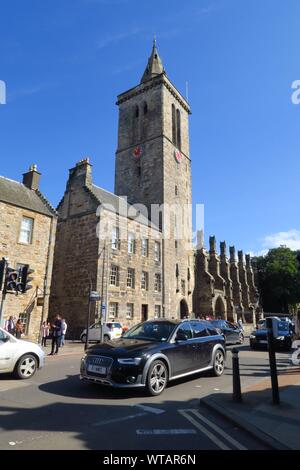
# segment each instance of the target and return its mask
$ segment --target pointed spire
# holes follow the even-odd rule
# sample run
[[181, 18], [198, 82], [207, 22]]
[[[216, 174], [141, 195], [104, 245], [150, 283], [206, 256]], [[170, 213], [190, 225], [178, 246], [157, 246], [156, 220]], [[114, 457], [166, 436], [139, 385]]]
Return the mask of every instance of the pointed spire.
[[148, 63], [144, 73], [142, 77], [141, 82], [142, 83], [152, 78], [165, 72], [162, 62], [158, 54], [156, 43], [156, 36], [154, 36], [153, 43], [152, 52], [150, 58], [148, 59]]

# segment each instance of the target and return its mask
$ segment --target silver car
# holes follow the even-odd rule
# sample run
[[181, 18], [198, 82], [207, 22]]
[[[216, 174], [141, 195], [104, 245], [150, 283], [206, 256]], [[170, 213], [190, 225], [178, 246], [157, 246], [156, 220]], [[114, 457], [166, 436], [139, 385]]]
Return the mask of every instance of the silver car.
[[[105, 322], [104, 325], [104, 331], [103, 338], [105, 342], [110, 340], [119, 339], [122, 335], [123, 331], [122, 326], [119, 322]], [[101, 332], [101, 326], [100, 322], [96, 322], [90, 326], [89, 331], [89, 341], [99, 341], [101, 340], [100, 336]], [[86, 329], [84, 329], [80, 336], [81, 341], [85, 344], [86, 338]]]
[[45, 354], [38, 344], [18, 339], [13, 336], [2, 328], [0, 328], [0, 373], [13, 373], [17, 378], [24, 379], [28, 379], [32, 377], [38, 368], [43, 367]]

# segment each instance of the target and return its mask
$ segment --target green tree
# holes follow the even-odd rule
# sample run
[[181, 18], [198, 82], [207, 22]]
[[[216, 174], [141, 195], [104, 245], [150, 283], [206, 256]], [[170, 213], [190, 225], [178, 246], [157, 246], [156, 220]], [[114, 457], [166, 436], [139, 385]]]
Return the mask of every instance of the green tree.
[[295, 306], [300, 300], [300, 288], [299, 265], [297, 257], [298, 253], [284, 246], [269, 250], [268, 255], [257, 257], [255, 261], [258, 277], [258, 281], [262, 304], [264, 311], [269, 312], [288, 313], [291, 307]]

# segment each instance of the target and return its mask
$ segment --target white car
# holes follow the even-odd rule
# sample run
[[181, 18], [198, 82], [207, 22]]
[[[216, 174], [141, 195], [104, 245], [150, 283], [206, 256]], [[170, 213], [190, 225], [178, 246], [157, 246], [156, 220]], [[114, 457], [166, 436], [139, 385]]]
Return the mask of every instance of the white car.
[[38, 345], [28, 341], [20, 340], [16, 338], [0, 327], [0, 373], [13, 373], [17, 378], [24, 379], [28, 379], [32, 377], [38, 368], [44, 367], [44, 352]]
[[[105, 342], [110, 340], [117, 339], [121, 337], [123, 332], [121, 323], [116, 322], [105, 322], [104, 325], [104, 333], [103, 337]], [[96, 322], [90, 326], [89, 331], [89, 341], [100, 341], [101, 326], [100, 322]], [[86, 329], [84, 329], [80, 336], [81, 341], [85, 344], [86, 338]]]

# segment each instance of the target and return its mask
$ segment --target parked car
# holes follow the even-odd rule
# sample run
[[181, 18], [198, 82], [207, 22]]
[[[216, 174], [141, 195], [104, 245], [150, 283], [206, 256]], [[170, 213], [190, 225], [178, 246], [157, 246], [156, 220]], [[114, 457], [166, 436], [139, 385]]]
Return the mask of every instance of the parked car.
[[232, 343], [233, 344], [242, 344], [244, 341], [244, 335], [242, 331], [238, 325], [235, 325], [226, 320], [211, 320], [210, 322], [214, 327], [219, 329], [224, 336], [225, 338], [226, 344]]
[[17, 379], [28, 379], [33, 376], [37, 369], [43, 367], [44, 363], [44, 352], [38, 345], [28, 341], [21, 340], [16, 338], [6, 331], [0, 328], [0, 373], [13, 373]]
[[[276, 317], [278, 334], [275, 338], [274, 336], [275, 344], [276, 348], [279, 349], [290, 350], [292, 346], [293, 338], [293, 331], [292, 326], [290, 322], [284, 321]], [[266, 321], [263, 326], [253, 331], [250, 335], [250, 348], [254, 349], [261, 346], [267, 347], [268, 345], [267, 334]]]
[[121, 339], [89, 347], [81, 361], [80, 378], [101, 384], [120, 388], [139, 387], [145, 387], [150, 395], [158, 395], [162, 393], [169, 381], [210, 369], [215, 376], [222, 375], [225, 365], [225, 341], [223, 336], [212, 326], [210, 322], [197, 320], [162, 320], [151, 320], [138, 324], [125, 333]]
[[[118, 322], [105, 322], [104, 325], [104, 341], [114, 340], [121, 337], [123, 333], [122, 325]], [[99, 341], [101, 340], [100, 336], [101, 332], [101, 326], [100, 322], [96, 322], [90, 326], [89, 331], [89, 341]], [[85, 344], [86, 338], [86, 329], [84, 329], [80, 336], [81, 341]]]

